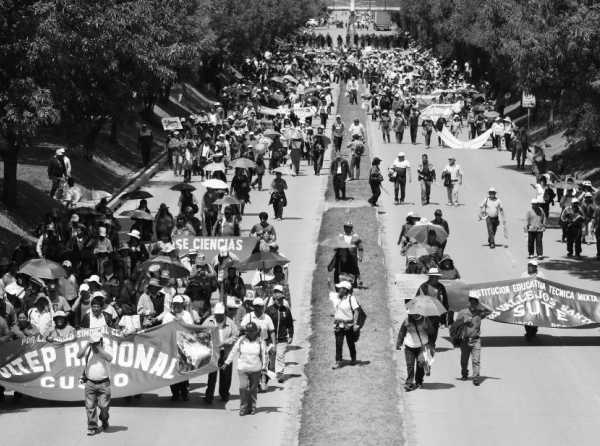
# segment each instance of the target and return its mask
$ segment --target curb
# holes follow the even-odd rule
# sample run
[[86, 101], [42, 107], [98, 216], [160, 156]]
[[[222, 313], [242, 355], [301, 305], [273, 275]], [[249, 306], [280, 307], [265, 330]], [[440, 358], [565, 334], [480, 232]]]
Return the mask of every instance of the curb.
[[166, 160], [166, 152], [162, 152], [153, 159], [148, 167], [144, 167], [136, 172], [128, 183], [112, 196], [108, 203], [108, 207], [114, 211], [115, 211], [122, 205], [123, 201], [122, 196], [139, 188], [160, 170], [163, 166]]

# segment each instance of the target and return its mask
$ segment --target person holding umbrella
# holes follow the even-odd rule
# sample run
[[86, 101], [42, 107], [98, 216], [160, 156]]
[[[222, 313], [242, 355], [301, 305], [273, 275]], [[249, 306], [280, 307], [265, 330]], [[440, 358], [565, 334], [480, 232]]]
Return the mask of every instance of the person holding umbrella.
[[240, 206], [240, 214], [243, 215], [244, 211], [245, 204], [250, 202], [250, 179], [247, 174], [245, 169], [236, 167], [234, 176], [231, 182], [230, 193], [235, 196], [236, 199], [240, 201], [239, 208]]
[[430, 335], [432, 335], [434, 330], [429, 319], [420, 314], [410, 312], [402, 324], [397, 338], [396, 349], [400, 350], [404, 345], [406, 368], [407, 366], [407, 376], [404, 387], [406, 391], [411, 391], [422, 387], [425, 374], [424, 362], [420, 359], [423, 349], [428, 348]]
[[450, 334], [453, 340], [454, 345], [460, 346], [461, 354], [460, 360], [461, 372], [461, 379], [464, 381], [468, 379], [468, 364], [469, 358], [471, 356], [473, 372], [473, 384], [478, 387], [481, 383], [480, 372], [481, 346], [481, 321], [490, 314], [492, 313], [492, 309], [487, 306], [480, 303], [480, 299], [478, 295], [474, 293], [469, 293], [469, 307], [458, 312], [455, 320], [450, 329]]
[[[435, 350], [435, 348], [439, 327], [442, 320], [442, 315], [447, 312], [449, 307], [447, 293], [445, 286], [440, 282], [441, 274], [438, 268], [432, 267], [427, 271], [428, 280], [421, 285], [418, 289], [415, 297], [422, 296], [429, 296], [441, 302], [446, 311], [437, 315], [432, 315], [430, 320], [432, 327], [430, 338], [430, 343]], [[448, 312], [445, 318], [448, 326], [452, 323], [452, 313]]]

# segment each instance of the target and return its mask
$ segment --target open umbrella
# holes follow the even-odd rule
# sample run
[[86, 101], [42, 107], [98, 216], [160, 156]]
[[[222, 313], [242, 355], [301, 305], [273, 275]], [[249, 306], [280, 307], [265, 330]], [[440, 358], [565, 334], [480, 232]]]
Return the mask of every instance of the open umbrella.
[[428, 223], [418, 223], [413, 226], [407, 233], [407, 237], [415, 240], [420, 243], [427, 243], [428, 239], [428, 235], [430, 231], [435, 232], [437, 240], [442, 243], [447, 239], [448, 235], [444, 229], [441, 226], [426, 222]]
[[218, 205], [226, 206], [233, 205], [239, 205], [241, 202], [233, 197], [229, 195], [225, 195], [225, 196], [214, 201], [213, 204]]
[[417, 296], [409, 301], [406, 306], [408, 314], [418, 314], [427, 317], [440, 316], [448, 311], [441, 302], [437, 299], [433, 297], [425, 295]]
[[160, 255], [155, 257], [144, 262], [141, 266], [142, 271], [148, 271], [152, 265], [158, 265], [161, 270], [169, 270], [171, 278], [181, 278], [189, 276], [189, 271], [182, 263], [167, 256]]
[[206, 172], [211, 172], [220, 171], [225, 172], [226, 170], [225, 164], [222, 162], [212, 162], [204, 167], [203, 170]]
[[256, 163], [248, 158], [245, 158], [241, 157], [243, 158], [238, 158], [231, 162], [231, 166], [234, 168], [244, 168], [244, 169], [248, 168], [252, 168], [256, 167]]
[[270, 80], [275, 83], [282, 84], [284, 83], [284, 81], [283, 77], [277, 76], [273, 76], [275, 77], [271, 77]]
[[152, 194], [146, 191], [140, 190], [138, 188], [138, 190], [124, 194], [121, 198], [124, 200], [128, 200], [145, 199], [152, 198], [153, 196]]
[[153, 216], [149, 213], [145, 211], [137, 209], [129, 215], [129, 219], [136, 220], [152, 221], [154, 220]]
[[289, 75], [285, 75], [284, 77], [283, 75], [283, 79], [289, 82], [294, 84], [298, 84], [298, 80], [296, 80], [293, 76]]
[[240, 263], [239, 268], [241, 271], [256, 270], [267, 270], [279, 265], [282, 266], [290, 262], [288, 259], [276, 253], [269, 251], [266, 252], [260, 251], [255, 253], [254, 253], [244, 261]]
[[183, 183], [179, 183], [171, 187], [170, 189], [174, 191], [185, 191], [183, 190], [193, 191], [197, 189], [192, 185], [191, 184], [182, 182]]
[[424, 244], [417, 243], [408, 247], [406, 251], [406, 257], [413, 257], [418, 259], [422, 257], [431, 255], [435, 252], [435, 248]]
[[356, 246], [352, 244], [347, 242], [346, 241], [343, 237], [339, 236], [338, 237], [334, 237], [327, 239], [321, 243], [321, 247], [322, 246], [334, 249], [350, 249], [355, 247]]
[[62, 266], [55, 262], [42, 258], [40, 259], [32, 259], [24, 263], [19, 270], [18, 273], [42, 279], [53, 280], [65, 277], [66, 273]]
[[489, 119], [494, 119], [498, 117], [499, 117], [499, 113], [495, 111], [489, 110], [485, 112], [484, 113], [484, 117], [488, 118]]
[[205, 181], [201, 183], [204, 187], [212, 189], [228, 189], [228, 184], [218, 179], [213, 178]]

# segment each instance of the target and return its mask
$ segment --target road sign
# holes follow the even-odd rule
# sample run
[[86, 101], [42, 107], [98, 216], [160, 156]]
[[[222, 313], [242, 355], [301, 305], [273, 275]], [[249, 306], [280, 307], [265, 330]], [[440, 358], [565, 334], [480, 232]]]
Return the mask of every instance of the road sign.
[[528, 93], [523, 92], [522, 99], [522, 107], [525, 108], [535, 108], [536, 104], [536, 99], [535, 95], [531, 94], [526, 94]]

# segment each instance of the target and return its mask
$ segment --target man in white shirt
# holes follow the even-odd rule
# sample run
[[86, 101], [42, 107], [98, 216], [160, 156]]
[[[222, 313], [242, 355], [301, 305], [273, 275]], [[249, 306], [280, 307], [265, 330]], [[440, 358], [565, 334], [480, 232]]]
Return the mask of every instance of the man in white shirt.
[[448, 204], [450, 206], [454, 205], [458, 205], [458, 194], [459, 186], [461, 186], [463, 181], [463, 176], [462, 171], [460, 165], [456, 164], [456, 161], [454, 157], [450, 157], [449, 162], [443, 170], [442, 173], [442, 178], [445, 186], [447, 190]]
[[499, 150], [501, 150], [501, 140], [504, 136], [505, 130], [502, 120], [498, 117], [492, 125], [491, 127], [492, 133], [493, 146]]
[[[395, 204], [404, 203], [406, 192], [406, 180], [412, 181], [411, 169], [410, 162], [405, 159], [405, 152], [400, 152], [397, 157], [397, 158], [392, 164], [389, 169], [389, 174], [392, 179], [393, 177], [394, 185], [394, 190]], [[400, 191], [400, 197], [398, 196]]]
[[503, 223], [505, 225], [504, 209], [503, 211], [502, 202], [496, 197], [496, 190], [494, 187], [490, 187], [488, 191], [488, 197], [484, 200], [480, 206], [481, 211], [480, 216], [480, 220], [485, 217], [488, 236], [488, 241], [490, 249], [495, 249], [495, 237], [497, 229], [500, 223], [500, 217], [502, 217]]
[[364, 126], [361, 124], [358, 118], [355, 118], [352, 125], [350, 125], [349, 130], [350, 135], [353, 140], [355, 135], [361, 136], [360, 137], [360, 139], [364, 142], [366, 139], [366, 134]]
[[[85, 348], [81, 349], [77, 355], [79, 359], [85, 357], [84, 364], [84, 369], [81, 380], [85, 385], [84, 394], [88, 425], [87, 435], [94, 435], [108, 428], [109, 410], [111, 398], [110, 373], [110, 366], [113, 356], [104, 349], [102, 342], [102, 336], [100, 330], [96, 330], [90, 335], [90, 339], [88, 344]], [[98, 425], [97, 412], [99, 413], [99, 418], [102, 424], [101, 429]]]
[[275, 328], [272, 320], [265, 312], [265, 305], [264, 300], [260, 297], [255, 297], [252, 302], [254, 311], [247, 313], [243, 318], [241, 322], [241, 327], [245, 327], [248, 323], [252, 322], [256, 324], [260, 331], [260, 338], [269, 345], [275, 344]]

